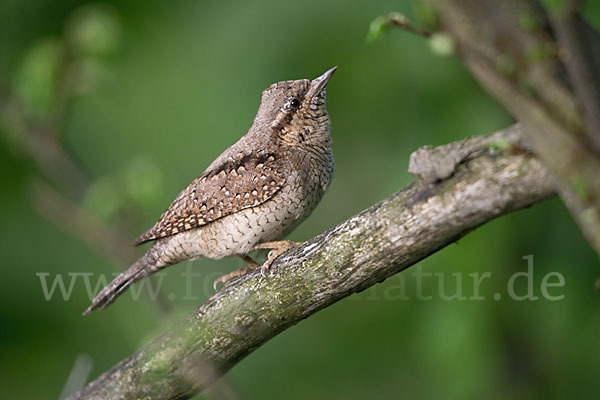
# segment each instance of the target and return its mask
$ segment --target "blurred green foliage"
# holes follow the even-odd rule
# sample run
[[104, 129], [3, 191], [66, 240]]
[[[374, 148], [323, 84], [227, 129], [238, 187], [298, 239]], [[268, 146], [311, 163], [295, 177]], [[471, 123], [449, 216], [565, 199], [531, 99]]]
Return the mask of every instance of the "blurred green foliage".
[[[376, 17], [394, 11], [435, 24], [435, 17], [410, 1], [349, 2], [340, 0], [324, 2], [142, 1], [96, 3], [4, 0], [0, 5], [0, 83], [13, 89], [34, 119], [49, 118], [66, 103], [61, 129], [63, 145], [93, 180], [81, 205], [108, 224], [119, 224], [124, 213], [134, 216], [130, 240], [153, 224], [170, 201], [224, 149], [247, 131], [258, 104], [260, 91], [277, 80], [315, 77], [335, 64], [339, 68], [328, 87], [328, 107], [332, 119], [336, 172], [330, 191], [312, 217], [290, 236], [297, 241], [307, 239], [386, 197], [414, 179], [406, 172], [409, 154], [421, 145], [435, 145], [500, 129], [511, 123], [510, 117], [478, 85], [455, 57], [437, 57], [424, 39], [391, 28], [385, 37], [366, 45], [365, 34]], [[559, 201], [554, 199], [487, 224], [419, 265], [425, 273], [446, 273], [446, 293], [457, 289], [452, 273], [490, 272], [493, 276], [480, 287], [485, 301], [416, 300], [414, 269], [322, 311], [272, 340], [231, 371], [224, 381], [244, 398], [429, 398], [551, 399], [600, 397], [599, 295], [592, 290], [598, 275], [598, 260]], [[200, 260], [169, 268], [163, 282], [164, 293], [172, 295], [176, 315], [160, 316], [144, 301], [125, 296], [108, 309], [84, 318], [80, 315], [89, 302], [83, 283], [76, 284], [69, 302], [57, 296], [46, 302], [37, 273], [66, 274], [75, 272], [114, 273], [110, 262], [36, 213], [29, 203], [27, 185], [39, 172], [25, 152], [0, 144], [4, 196], [0, 197], [0, 238], [4, 279], [0, 280], [0, 397], [5, 398], [57, 398], [79, 353], [92, 356], [94, 378], [189, 312], [211, 293], [210, 284], [217, 276], [241, 266], [239, 260]], [[536, 295], [545, 274], [558, 271], [565, 276], [565, 288], [554, 288], [565, 299], [529, 301], [493, 300], [493, 293], [504, 293], [511, 274], [527, 269], [523, 256], [534, 254]], [[193, 301], [183, 276], [189, 265], [202, 275], [193, 279]], [[598, 2], [590, 2], [586, 16], [597, 25], [600, 20]], [[440, 286], [435, 279], [424, 280], [423, 293], [436, 294]], [[437, 39], [437, 53], [448, 53], [448, 44]], [[4, 137], [15, 137], [4, 124], [0, 124]], [[402, 284], [411, 300], [401, 300]], [[465, 296], [473, 295], [471, 286], [464, 284]]]
[[14, 89], [16, 94], [24, 104], [32, 113], [38, 117], [46, 117], [50, 112], [52, 107], [56, 102], [56, 96], [60, 89], [60, 82], [59, 75], [62, 68], [62, 63], [64, 51], [63, 44], [59, 39], [53, 38], [47, 38], [36, 43], [28, 50], [24, 56], [17, 75], [14, 80]]

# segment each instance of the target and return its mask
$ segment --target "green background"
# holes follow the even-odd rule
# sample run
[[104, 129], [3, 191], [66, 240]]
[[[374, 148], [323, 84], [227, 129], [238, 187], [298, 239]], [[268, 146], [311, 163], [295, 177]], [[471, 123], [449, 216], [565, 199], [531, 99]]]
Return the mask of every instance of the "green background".
[[[275, 81], [316, 77], [335, 64], [339, 67], [328, 87], [328, 109], [331, 115], [336, 167], [333, 183], [318, 209], [289, 238], [304, 241], [393, 193], [414, 179], [406, 172], [410, 153], [423, 145], [436, 145], [500, 129], [511, 123], [511, 117], [481, 89], [456, 57], [436, 55], [427, 40], [394, 29], [371, 45], [364, 41], [370, 22], [378, 16], [395, 10], [414, 16], [415, 2], [403, 1], [247, 1], [130, 1], [87, 5], [78, 1], [0, 0], [0, 83], [17, 94], [34, 119], [44, 120], [52, 113], [57, 81], [52, 71], [60, 68], [61, 48], [86, 71], [83, 87], [68, 103], [61, 129], [63, 145], [94, 182], [84, 197], [83, 208], [114, 227], [128, 214], [129, 241], [151, 226], [178, 192], [203, 171], [219, 153], [246, 132], [257, 109], [260, 91]], [[600, 298], [593, 285], [599, 274], [597, 258], [558, 199], [553, 199], [489, 223], [419, 264], [423, 272], [443, 273], [446, 293], [456, 292], [454, 273], [462, 274], [464, 295], [472, 295], [471, 273], [489, 271], [493, 276], [480, 287], [484, 301], [442, 300], [437, 279], [424, 279], [423, 294], [434, 296], [430, 301], [417, 300], [414, 268], [328, 308], [271, 340], [229, 372], [223, 383], [240, 398], [312, 398], [527, 399], [600, 398]], [[192, 279], [195, 301], [185, 300], [185, 263], [169, 268], [163, 280], [163, 293], [174, 295], [171, 314], [158, 313], [143, 296], [138, 302], [126, 294], [109, 309], [81, 317], [90, 300], [80, 280], [67, 302], [57, 295], [46, 302], [37, 273], [64, 274], [83, 271], [106, 275], [122, 268], [41, 216], [31, 207], [30, 182], [41, 175], [7, 124], [1, 124], [0, 160], [3, 194], [0, 198], [0, 237], [2, 272], [0, 285], [0, 398], [58, 398], [78, 355], [87, 353], [94, 364], [89, 378], [94, 378], [198, 306], [212, 291], [209, 285], [216, 276], [242, 266], [238, 259], [194, 261], [193, 270], [203, 275]], [[527, 270], [524, 256], [534, 255], [533, 287], [539, 301], [519, 301], [507, 298], [507, 282], [514, 273]], [[539, 285], [550, 271], [564, 275], [565, 287], [549, 289], [552, 295], [565, 295], [560, 301], [542, 299]], [[600, 7], [590, 0], [585, 15], [598, 26]], [[527, 290], [526, 280], [518, 278], [515, 291], [520, 294]], [[402, 284], [410, 300], [399, 298]]]

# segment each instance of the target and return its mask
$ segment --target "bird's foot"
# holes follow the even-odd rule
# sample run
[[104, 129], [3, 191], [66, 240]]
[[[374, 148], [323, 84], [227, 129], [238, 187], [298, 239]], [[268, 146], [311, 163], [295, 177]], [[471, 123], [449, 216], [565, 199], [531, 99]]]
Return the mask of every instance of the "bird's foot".
[[[282, 255], [293, 248], [303, 243], [301, 242], [297, 242], [285, 240], [286, 241], [278, 241], [259, 243], [253, 250], [267, 249], [271, 250], [267, 259], [261, 267], [261, 273], [263, 277], [266, 277], [266, 273], [270, 268], [274, 261]], [[240, 256], [247, 264], [249, 266], [234, 271], [220, 277], [213, 282], [213, 288], [216, 290], [219, 283], [223, 283], [224, 286], [229, 280], [245, 274], [254, 269], [258, 268], [260, 265], [247, 255], [245, 256]]]
[[220, 283], [226, 284], [226, 282], [232, 279], [245, 274], [250, 271], [259, 267], [260, 265], [253, 260], [249, 256], [245, 255], [246, 256], [240, 256], [249, 267], [242, 268], [234, 271], [228, 274], [222, 276], [218, 278], [213, 282], [213, 286], [214, 290], [217, 290], [217, 285]]
[[266, 277], [266, 273], [270, 268], [274, 261], [282, 255], [293, 248], [303, 243], [286, 240], [283, 241], [277, 241], [267, 242], [261, 243], [254, 247], [254, 250], [265, 249], [270, 249], [270, 251], [267, 259], [264, 263], [261, 268], [261, 273], [263, 277]]

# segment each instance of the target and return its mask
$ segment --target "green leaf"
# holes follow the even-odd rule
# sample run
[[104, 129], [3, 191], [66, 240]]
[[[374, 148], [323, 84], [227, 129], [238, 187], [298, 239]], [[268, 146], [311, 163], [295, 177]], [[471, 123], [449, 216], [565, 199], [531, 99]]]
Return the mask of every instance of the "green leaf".
[[61, 41], [55, 38], [46, 38], [35, 43], [26, 53], [17, 71], [13, 85], [15, 93], [25, 106], [30, 113], [39, 118], [47, 117], [50, 113], [58, 95], [61, 84], [62, 71], [64, 67], [64, 49]]
[[366, 39], [366, 43], [372, 43], [382, 38], [389, 28], [389, 27], [386, 21], [386, 17], [382, 16], [379, 16], [372, 21], [369, 28]]
[[115, 11], [109, 6], [102, 4], [89, 4], [76, 9], [71, 15], [66, 25], [66, 38], [74, 54], [80, 56], [103, 57], [111, 55], [117, 50], [120, 40], [121, 28], [119, 20]]

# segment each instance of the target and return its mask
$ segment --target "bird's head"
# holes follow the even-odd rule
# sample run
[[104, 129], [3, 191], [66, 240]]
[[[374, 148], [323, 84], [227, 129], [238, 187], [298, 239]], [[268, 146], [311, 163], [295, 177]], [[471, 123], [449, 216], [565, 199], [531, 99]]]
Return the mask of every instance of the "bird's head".
[[337, 68], [334, 67], [312, 81], [307, 79], [278, 82], [263, 91], [260, 105], [254, 124], [259, 124], [263, 129], [267, 129], [269, 134], [279, 138], [284, 144], [292, 146], [310, 145], [315, 142], [329, 139], [329, 118], [326, 108], [326, 85]]

